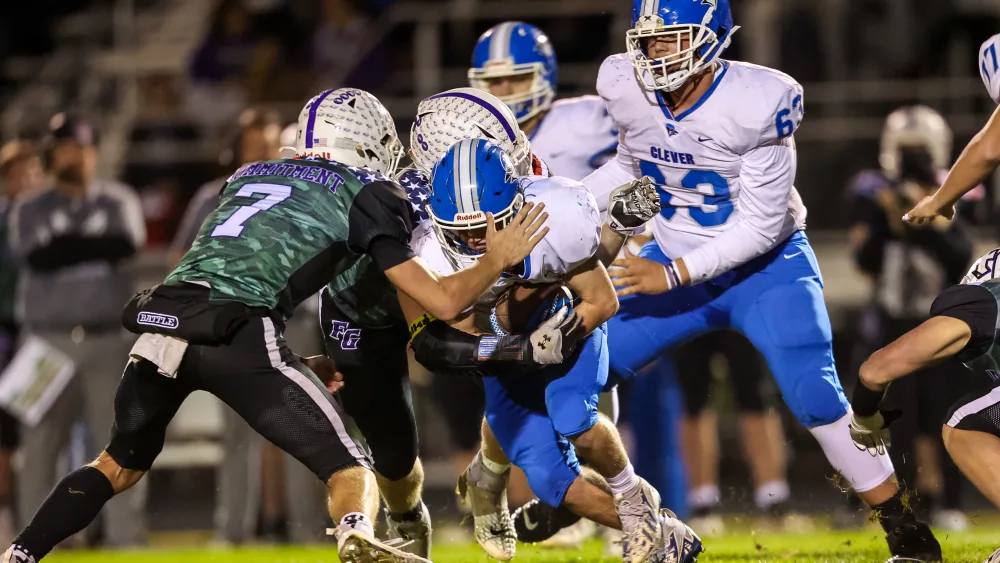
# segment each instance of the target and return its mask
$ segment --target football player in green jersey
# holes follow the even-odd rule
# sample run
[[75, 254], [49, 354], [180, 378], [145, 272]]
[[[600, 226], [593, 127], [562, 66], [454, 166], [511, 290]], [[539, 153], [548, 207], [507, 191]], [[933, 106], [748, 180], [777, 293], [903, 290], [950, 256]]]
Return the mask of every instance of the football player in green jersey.
[[521, 214], [499, 232], [490, 220], [486, 254], [476, 267], [443, 277], [424, 265], [408, 247], [413, 227], [412, 208], [399, 186], [386, 177], [394, 172], [402, 151], [391, 116], [375, 97], [358, 89], [324, 91], [307, 104], [300, 115], [295, 158], [246, 164], [231, 176], [222, 191], [219, 207], [206, 219], [193, 246], [163, 284], [138, 294], [124, 307], [123, 325], [140, 336], [123, 374], [115, 402], [115, 420], [109, 444], [96, 460], [64, 477], [3, 556], [2, 563], [36, 563], [57, 544], [87, 526], [110, 498], [134, 485], [148, 471], [163, 446], [167, 425], [189, 393], [200, 389], [216, 395], [250, 423], [255, 430], [309, 467], [330, 489], [329, 506], [342, 562], [426, 562], [374, 538], [373, 526], [380, 499], [368, 449], [354, 423], [316, 375], [331, 375], [335, 368], [321, 358], [299, 359], [285, 344], [281, 329], [295, 306], [331, 282], [338, 289], [358, 287], [353, 304], [361, 314], [377, 316], [394, 305], [397, 288], [438, 317], [452, 319], [473, 304], [509, 268], [521, 263], [547, 232], [542, 205]]
[[[888, 425], [902, 413], [879, 408], [886, 389], [891, 382], [952, 357], [960, 359], [971, 372], [955, 374], [953, 384], [963, 387], [965, 395], [952, 406], [942, 428], [944, 444], [955, 463], [986, 497], [1000, 508], [1000, 353], [998, 321], [1000, 306], [1000, 247], [978, 259], [960, 284], [943, 291], [931, 305], [931, 318], [871, 356], [861, 367], [852, 405], [854, 413], [850, 430], [856, 446], [875, 455], [884, 453], [890, 445]], [[1000, 561], [999, 549], [989, 561]]]

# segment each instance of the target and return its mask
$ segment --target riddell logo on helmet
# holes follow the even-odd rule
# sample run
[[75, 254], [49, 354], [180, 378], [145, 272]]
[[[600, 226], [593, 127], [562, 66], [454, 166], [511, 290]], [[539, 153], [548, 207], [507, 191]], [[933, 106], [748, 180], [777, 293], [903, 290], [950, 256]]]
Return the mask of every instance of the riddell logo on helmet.
[[471, 221], [485, 218], [485, 213], [481, 212], [477, 212], [469, 214], [456, 214], [454, 221]]

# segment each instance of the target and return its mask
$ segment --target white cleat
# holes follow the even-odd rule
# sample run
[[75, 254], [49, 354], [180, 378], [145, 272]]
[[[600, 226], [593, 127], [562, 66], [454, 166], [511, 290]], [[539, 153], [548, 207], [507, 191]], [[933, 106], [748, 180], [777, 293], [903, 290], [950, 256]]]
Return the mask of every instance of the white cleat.
[[970, 526], [970, 522], [964, 513], [958, 510], [940, 510], [934, 512], [932, 516], [932, 526], [938, 528], [951, 532], [959, 532], [966, 531]]
[[431, 563], [428, 559], [400, 550], [407, 545], [398, 539], [382, 542], [373, 537], [362, 534], [354, 530], [346, 530], [337, 528], [327, 529], [327, 535], [334, 535], [338, 542], [338, 553], [341, 563]]
[[463, 503], [473, 513], [474, 525], [474, 533], [476, 541], [489, 556], [500, 561], [510, 561], [516, 553], [517, 536], [507, 503], [506, 490], [498, 494], [475, 486], [468, 478], [468, 470], [459, 477], [457, 492]]
[[553, 549], [580, 549], [586, 540], [593, 536], [596, 530], [596, 525], [592, 522], [585, 519], [580, 519], [577, 523], [562, 529], [550, 538], [539, 543], [540, 546]]
[[699, 556], [704, 550], [700, 537], [687, 525], [678, 519], [671, 511], [663, 509], [660, 513], [660, 519], [663, 532], [663, 541], [661, 549], [656, 552], [650, 560], [653, 563], [696, 563]]
[[604, 557], [608, 558], [621, 559], [623, 556], [623, 536], [621, 531], [606, 527], [602, 527], [602, 532]]
[[1000, 563], [1000, 549], [995, 550], [983, 563]]
[[387, 511], [387, 520], [391, 537], [407, 542], [405, 551], [415, 554], [423, 558], [429, 558], [431, 549], [432, 533], [431, 519], [428, 509], [425, 504], [421, 501], [421, 514], [419, 520], [409, 521], [394, 521]]
[[660, 495], [648, 482], [640, 478], [638, 487], [623, 495], [615, 495], [615, 502], [622, 525], [623, 539], [623, 563], [646, 563], [658, 548], [661, 548], [663, 540], [663, 530], [659, 514], [660, 502]]
[[20, 548], [16, 546], [10, 546], [4, 553], [0, 562], [1, 563], [36, 563], [36, 559]]

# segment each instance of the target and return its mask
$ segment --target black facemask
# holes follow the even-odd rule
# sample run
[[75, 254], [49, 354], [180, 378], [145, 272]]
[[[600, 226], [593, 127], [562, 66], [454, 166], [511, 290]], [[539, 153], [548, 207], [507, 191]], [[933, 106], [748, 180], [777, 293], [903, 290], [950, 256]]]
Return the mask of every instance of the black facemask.
[[906, 181], [912, 181], [926, 187], [937, 186], [938, 184], [937, 173], [935, 169], [932, 156], [926, 148], [918, 147], [905, 147], [899, 150], [900, 174], [900, 179]]

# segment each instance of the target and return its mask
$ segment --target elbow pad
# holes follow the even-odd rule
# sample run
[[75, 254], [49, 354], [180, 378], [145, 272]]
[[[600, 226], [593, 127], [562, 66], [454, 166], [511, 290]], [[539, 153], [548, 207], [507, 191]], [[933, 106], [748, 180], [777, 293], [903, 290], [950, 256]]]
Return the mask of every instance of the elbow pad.
[[410, 326], [411, 337], [410, 345], [418, 362], [433, 373], [463, 375], [475, 377], [486, 377], [513, 373], [537, 367], [533, 360], [529, 338], [520, 335], [508, 336], [476, 336], [451, 327], [445, 322], [425, 315]]

